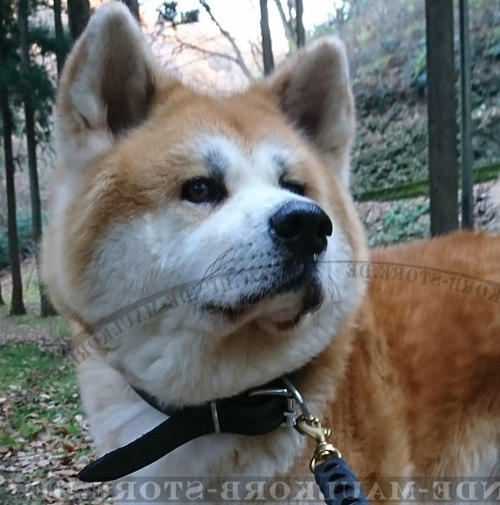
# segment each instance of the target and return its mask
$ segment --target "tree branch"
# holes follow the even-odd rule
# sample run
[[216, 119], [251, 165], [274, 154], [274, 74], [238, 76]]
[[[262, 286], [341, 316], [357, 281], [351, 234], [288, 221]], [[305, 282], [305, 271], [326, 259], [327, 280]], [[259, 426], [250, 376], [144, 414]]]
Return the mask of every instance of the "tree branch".
[[223, 28], [214, 16], [209, 5], [206, 0], [198, 0], [207, 13], [212, 21], [217, 27], [221, 33], [231, 45], [235, 55], [234, 61], [238, 64], [242, 71], [249, 80], [253, 79], [252, 73], [250, 71], [244, 60], [241, 52], [234, 39], [229, 32], [224, 29]]
[[295, 43], [295, 33], [291, 22], [287, 19], [280, 0], [275, 0], [275, 4], [276, 4], [285, 33], [287, 40], [291, 42]]
[[262, 47], [254, 42], [250, 42], [252, 56], [255, 63], [260, 73], [262, 74], [264, 73], [262, 65]]
[[186, 47], [188, 48], [210, 56], [214, 56], [222, 58], [227, 59], [239, 65], [239, 61], [233, 56], [229, 54], [212, 50], [205, 49], [198, 46], [194, 44], [181, 40], [176, 34], [175, 39], [180, 45], [180, 49]]

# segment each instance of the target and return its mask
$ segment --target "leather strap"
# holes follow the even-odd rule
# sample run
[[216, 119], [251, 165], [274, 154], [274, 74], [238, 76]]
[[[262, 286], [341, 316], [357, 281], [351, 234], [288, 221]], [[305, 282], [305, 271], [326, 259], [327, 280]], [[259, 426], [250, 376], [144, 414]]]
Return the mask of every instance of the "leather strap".
[[254, 396], [240, 395], [231, 398], [208, 403], [200, 406], [186, 408], [178, 412], [156, 427], [131, 443], [108, 453], [86, 466], [78, 475], [79, 479], [85, 482], [104, 482], [118, 479], [136, 471], [152, 463], [188, 442], [201, 436], [216, 432], [251, 436], [260, 435], [273, 431], [281, 425], [288, 407], [286, 397], [271, 395]]

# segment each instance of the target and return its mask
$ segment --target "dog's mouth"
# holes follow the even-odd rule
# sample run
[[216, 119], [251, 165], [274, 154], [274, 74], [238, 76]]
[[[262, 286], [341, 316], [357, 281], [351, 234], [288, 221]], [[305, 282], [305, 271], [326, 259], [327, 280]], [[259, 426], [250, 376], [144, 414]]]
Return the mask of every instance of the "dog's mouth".
[[226, 318], [230, 320], [238, 320], [258, 305], [267, 300], [283, 295], [296, 293], [301, 298], [297, 309], [282, 320], [275, 321], [276, 328], [284, 330], [295, 326], [305, 314], [312, 312], [318, 309], [322, 301], [322, 290], [317, 271], [317, 260], [312, 256], [302, 261], [291, 260], [279, 265], [269, 265], [253, 273], [253, 282], [249, 282], [247, 277], [244, 287], [240, 289], [241, 295], [232, 303], [222, 303], [215, 301], [206, 302], [202, 305], [203, 310]]

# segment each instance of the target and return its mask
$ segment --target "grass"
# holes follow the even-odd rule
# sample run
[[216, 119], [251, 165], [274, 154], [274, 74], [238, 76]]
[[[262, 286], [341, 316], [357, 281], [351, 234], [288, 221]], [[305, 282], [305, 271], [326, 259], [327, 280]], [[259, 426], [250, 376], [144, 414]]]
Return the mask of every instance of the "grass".
[[49, 436], [64, 434], [80, 437], [82, 433], [78, 418], [81, 413], [78, 404], [78, 395], [74, 369], [67, 357], [51, 353], [34, 344], [8, 343], [1, 347], [0, 366], [0, 396], [4, 413], [0, 422], [0, 446], [18, 450], [40, 435]]
[[23, 279], [30, 279], [28, 283], [24, 285], [23, 298], [27, 313], [23, 315], [9, 316], [9, 310], [11, 299], [11, 289], [3, 289], [2, 294], [6, 305], [0, 306], [0, 321], [3, 320], [11, 326], [16, 326], [22, 329], [28, 329], [36, 330], [45, 328], [50, 332], [51, 336], [60, 339], [70, 338], [70, 329], [66, 321], [61, 316], [54, 316], [42, 318], [38, 316], [40, 309], [40, 298], [38, 281], [33, 271], [34, 264], [24, 263], [22, 273]]
[[62, 316], [52, 316], [43, 318], [36, 314], [29, 312], [23, 315], [17, 315], [13, 316], [9, 315], [9, 302], [6, 302], [6, 305], [0, 306], [0, 320], [7, 322], [20, 328], [36, 328], [40, 329], [45, 328], [52, 328], [52, 335], [61, 338], [69, 338], [70, 334], [70, 330], [68, 325]]
[[[60, 316], [54, 316], [43, 318], [34, 314], [28, 314], [24, 315], [11, 317], [11, 321], [20, 328], [47, 328], [51, 330], [50, 332], [53, 337], [60, 339], [70, 338], [70, 329], [66, 321]], [[1, 311], [0, 316], [1, 318]]]
[[[35, 308], [39, 310], [40, 301], [39, 284], [36, 274], [34, 260], [32, 259], [24, 260], [22, 264], [23, 292], [23, 299], [26, 306]], [[11, 300], [11, 291], [9, 285], [8, 289], [2, 289], [3, 298], [6, 304], [9, 305]]]
[[39, 292], [33, 262], [23, 261], [24, 300], [28, 314], [20, 316], [9, 316], [10, 290], [9, 282], [2, 292], [7, 305], [0, 308], [0, 503], [12, 505], [47, 505], [56, 503], [68, 505], [85, 504], [111, 505], [110, 487], [105, 485], [88, 486], [79, 484], [76, 475], [93, 457], [88, 431], [80, 405], [75, 368], [67, 353], [67, 341], [70, 335], [69, 325], [59, 316], [39, 318]]
[[[354, 195], [355, 200], [360, 202], [371, 201], [390, 201], [406, 199], [429, 195], [429, 180], [427, 179], [385, 188], [379, 188], [359, 193]], [[500, 173], [500, 162], [479, 166], [473, 170], [474, 183], [485, 182], [497, 178]]]

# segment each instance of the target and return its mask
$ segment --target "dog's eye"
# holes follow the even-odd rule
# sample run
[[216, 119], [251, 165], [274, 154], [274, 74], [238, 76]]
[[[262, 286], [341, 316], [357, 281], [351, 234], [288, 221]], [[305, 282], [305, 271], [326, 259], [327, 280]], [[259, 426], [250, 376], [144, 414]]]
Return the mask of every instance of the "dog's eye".
[[182, 198], [193, 203], [216, 203], [222, 200], [227, 195], [227, 191], [223, 184], [215, 179], [207, 177], [198, 177], [185, 181], [182, 188]]
[[305, 185], [295, 180], [287, 180], [280, 179], [279, 183], [282, 188], [291, 192], [297, 194], [301, 196], [304, 196], [305, 192]]

